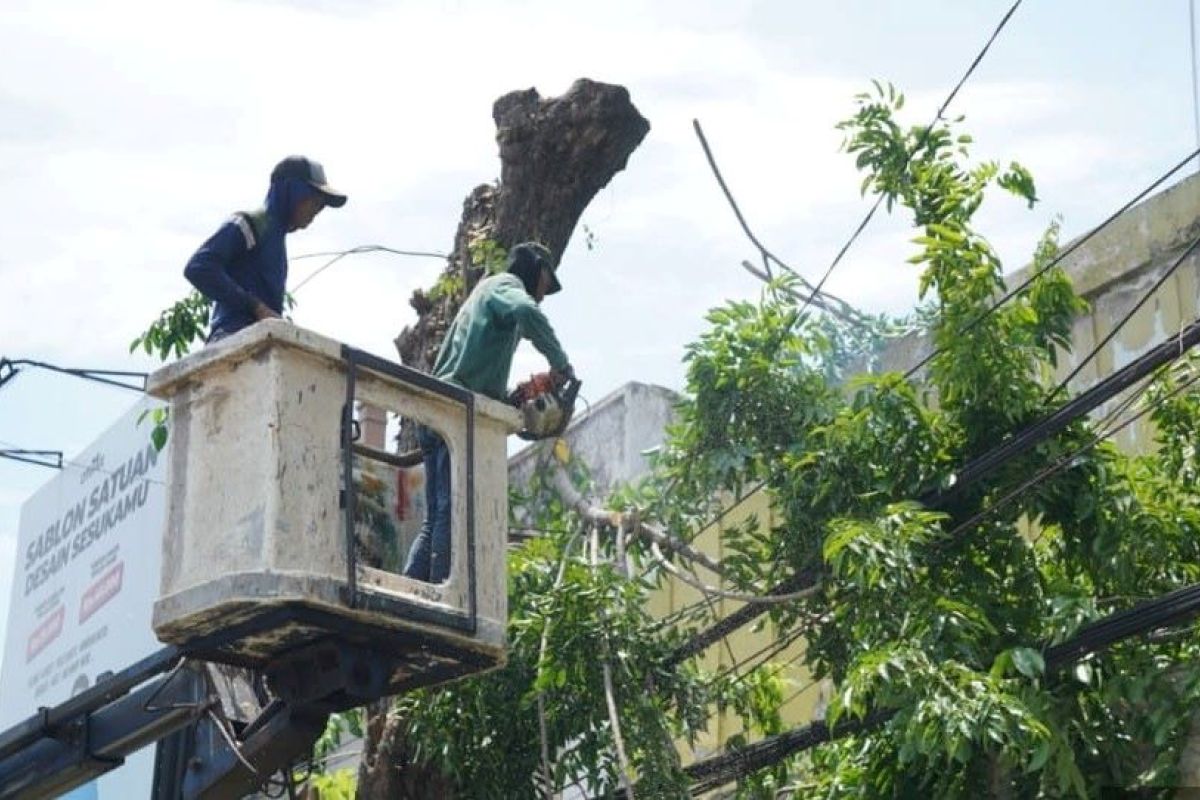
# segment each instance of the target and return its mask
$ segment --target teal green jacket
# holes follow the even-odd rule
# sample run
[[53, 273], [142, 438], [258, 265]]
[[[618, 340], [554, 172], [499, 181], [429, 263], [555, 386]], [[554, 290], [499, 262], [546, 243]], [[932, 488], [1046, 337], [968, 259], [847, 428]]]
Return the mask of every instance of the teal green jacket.
[[529, 339], [535, 348], [546, 357], [552, 369], [560, 370], [568, 365], [569, 361], [546, 317], [516, 275], [502, 273], [485, 279], [476, 286], [459, 311], [445, 337], [434, 367], [434, 376], [501, 401], [506, 400], [506, 388], [513, 357], [520, 339]]

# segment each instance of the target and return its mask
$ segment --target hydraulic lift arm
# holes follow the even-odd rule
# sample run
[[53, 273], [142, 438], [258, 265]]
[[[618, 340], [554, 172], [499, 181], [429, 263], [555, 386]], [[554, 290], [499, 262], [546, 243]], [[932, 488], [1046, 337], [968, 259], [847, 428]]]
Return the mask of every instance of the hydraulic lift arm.
[[205, 662], [185, 660], [182, 650], [169, 646], [58, 706], [41, 709], [36, 715], [0, 734], [0, 798], [52, 798], [122, 765], [129, 754], [187, 729], [188, 746], [175, 749], [173, 761], [156, 765], [156, 797], [162, 800], [239, 798], [261, 786], [277, 771], [286, 770], [309, 752], [324, 729], [332, 711], [362, 704], [380, 689], [379, 670], [370, 667], [368, 654], [331, 644], [315, 650], [327, 669], [313, 669], [314, 650], [305, 651], [265, 669], [269, 683], [274, 677], [286, 699], [276, 696], [250, 724], [231, 723], [222, 713], [221, 702]]

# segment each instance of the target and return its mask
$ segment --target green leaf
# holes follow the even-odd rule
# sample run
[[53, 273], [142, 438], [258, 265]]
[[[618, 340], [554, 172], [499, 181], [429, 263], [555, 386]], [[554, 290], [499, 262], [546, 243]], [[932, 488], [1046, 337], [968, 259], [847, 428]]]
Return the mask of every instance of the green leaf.
[[166, 426], [159, 424], [151, 431], [151, 440], [156, 450], [161, 452], [167, 443], [168, 435], [168, 430]]
[[1013, 664], [1021, 674], [1031, 678], [1035, 678], [1043, 674], [1045, 670], [1045, 662], [1040, 652], [1027, 647], [1012, 648], [1012, 660]]

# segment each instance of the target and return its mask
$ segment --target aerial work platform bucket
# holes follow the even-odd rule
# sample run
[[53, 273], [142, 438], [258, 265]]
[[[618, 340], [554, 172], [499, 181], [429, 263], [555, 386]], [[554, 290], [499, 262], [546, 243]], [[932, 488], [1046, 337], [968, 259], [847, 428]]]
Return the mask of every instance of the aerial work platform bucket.
[[[521, 424], [516, 409], [281, 321], [264, 321], [152, 374], [147, 391], [170, 402], [168, 450], [169, 500], [163, 547], [161, 591], [152, 616], [160, 640], [186, 648], [201, 641], [208, 650], [195, 654], [208, 660], [262, 668], [310, 651], [317, 669], [333, 645], [371, 654], [372, 676], [360, 676], [364, 694], [388, 693], [448, 680], [503, 664], [505, 658], [507, 489], [506, 436]], [[431, 585], [364, 562], [355, 534], [357, 477], [364, 462], [393, 463], [396, 456], [358, 442], [354, 408], [361, 402], [437, 430], [449, 448], [451, 465], [451, 560], [449, 580]]]

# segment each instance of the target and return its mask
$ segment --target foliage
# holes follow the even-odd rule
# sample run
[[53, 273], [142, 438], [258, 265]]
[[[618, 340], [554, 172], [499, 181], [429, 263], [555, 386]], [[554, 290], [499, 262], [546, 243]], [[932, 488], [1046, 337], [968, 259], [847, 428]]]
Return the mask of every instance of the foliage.
[[365, 460], [357, 464], [353, 478], [355, 490], [355, 528], [356, 544], [365, 563], [392, 572], [401, 572], [403, 555], [399, 550], [399, 535], [390, 506], [393, 500], [388, 491], [388, 474], [380, 475], [375, 462]]
[[477, 235], [469, 241], [468, 250], [473, 265], [481, 268], [489, 275], [497, 274], [506, 270], [507, 266], [507, 250], [497, 241], [485, 235]]
[[321, 774], [313, 774], [310, 778], [308, 784], [315, 792], [316, 800], [353, 800], [356, 794], [357, 782], [353, 770], [347, 768]]
[[428, 293], [429, 298], [435, 301], [450, 298], [461, 298], [464, 286], [463, 276], [459, 272], [451, 270], [442, 273]]
[[160, 313], [159, 317], [141, 334], [132, 341], [129, 348], [131, 353], [140, 348], [164, 361], [171, 357], [179, 358], [188, 353], [197, 342], [203, 343], [210, 320], [212, 303], [198, 291], [192, 290], [188, 295]]
[[[211, 315], [212, 302], [197, 290], [192, 290], [189, 294], [166, 309], [140, 334], [131, 343], [128, 349], [131, 353], [139, 349], [164, 361], [172, 357], [179, 358], [190, 352], [196, 345], [204, 343]], [[285, 292], [284, 303], [285, 315], [295, 307], [294, 296]]]
[[345, 712], [331, 714], [321, 735], [314, 745], [311, 761], [311, 768], [307, 775], [296, 776], [298, 784], [307, 782], [308, 787], [315, 791], [318, 800], [353, 800], [357, 789], [357, 780], [353, 769], [338, 766], [335, 756], [347, 736], [361, 738], [364, 734], [364, 713], [360, 708]]
[[[211, 315], [212, 301], [193, 289], [189, 294], [160, 313], [159, 317], [131, 342], [128, 352], [132, 353], [141, 348], [147, 355], [154, 355], [164, 362], [173, 357], [180, 358], [187, 354], [198, 344], [203, 344], [206, 338]], [[157, 450], [161, 451], [165, 447], [168, 436], [169, 409], [156, 409], [151, 412], [152, 421], [151, 440]], [[294, 296], [285, 292], [284, 301], [285, 314], [295, 307]], [[139, 424], [147, 415], [143, 414], [139, 419]]]
[[[920, 386], [892, 374], [864, 375], [831, 384], [830, 340], [783, 292], [767, 292], [758, 304], [730, 303], [708, 314], [709, 328], [687, 351], [689, 396], [661, 461], [653, 512], [683, 529], [713, 510], [713, 498], [765, 484], [774, 502], [772, 529], [725, 528], [726, 560], [744, 586], [768, 586], [804, 568], [824, 572], [823, 592], [775, 616], [785, 626], [821, 620], [808, 630], [808, 667], [838, 685], [830, 718], [857, 718], [881, 709], [894, 712], [883, 729], [816, 750], [796, 778], [813, 797], [962, 796], [1001, 785], [1015, 796], [1095, 795], [1101, 786], [1148, 786], [1170, 778], [1197, 686], [1198, 639], [1187, 630], [1163, 643], [1127, 642], [1062, 672], [1047, 673], [1039, 648], [1064, 639], [1103, 613], [1197, 580], [1196, 449], [1190, 444], [1200, 416], [1196, 392], [1167, 395], [1185, 379], [1176, 369], [1145, 397], [1155, 408], [1160, 448], [1153, 454], [1130, 459], [1108, 444], [1086, 451], [968, 531], [954, 529], [1041, 469], [1093, 440], [1091, 424], [1077, 423], [942, 509], [925, 509], [910, 500], [945, 485], [954, 467], [1051, 410], [1045, 384], [1070, 340], [1071, 321], [1085, 308], [1058, 267], [993, 310], [1005, 286], [999, 257], [971, 222], [994, 188], [1032, 205], [1038, 199], [1031, 174], [1018, 164], [968, 163], [970, 137], [954, 133], [953, 122], [905, 129], [896, 120], [903, 96], [883, 86], [858, 98], [856, 114], [840, 126], [864, 176], [862, 190], [882, 194], [888, 208], [910, 212], [916, 229], [913, 255], [935, 355]], [[1057, 251], [1057, 220], [1035, 250], [1031, 268], [1047, 267]]]
[[[878, 84], [842, 125], [846, 148], [864, 174], [862, 189], [882, 196], [889, 210], [910, 215], [921, 310], [907, 321], [880, 320], [863, 335], [802, 309], [784, 280], [767, 285], [758, 302], [734, 301], [708, 312], [706, 330], [686, 350], [687, 394], [649, 480], [615, 493], [609, 503], [684, 537], [698, 531], [732, 500], [763, 487], [771, 500], [770, 518], [721, 527], [724, 575], [740, 591], [756, 592], [803, 571], [821, 575], [821, 590], [772, 612], [779, 635], [804, 634], [806, 667], [836, 687], [828, 716], [834, 723], [884, 713], [884, 724], [741, 779], [735, 792], [750, 799], [801, 786], [804, 797], [1095, 797], [1106, 786], [1140, 789], [1169, 785], [1200, 689], [1200, 637], [1192, 627], [1130, 640], [1062, 668], [1047, 663], [1042, 652], [1106, 613], [1200, 580], [1200, 458], [1192, 434], [1200, 425], [1200, 395], [1191, 389], [1192, 365], [1166, 370], [1144, 396], [1158, 434], [1155, 452], [1131, 458], [1108, 444], [1091, 447], [1098, 428], [1082, 420], [936, 509], [915, 500], [949, 484], [955, 467], [1054, 409], [1047, 388], [1059, 356], [1070, 349], [1071, 321], [1085, 308], [1055, 258], [1059, 224], [1053, 220], [1034, 250], [1031, 267], [1048, 271], [1001, 306], [1005, 282], [999, 257], [974, 224], [975, 213], [998, 192], [1033, 208], [1038, 198], [1033, 178], [1020, 164], [970, 161], [970, 137], [955, 130], [960, 120], [906, 128], [897, 119], [904, 95]], [[633, 543], [630, 578], [616, 562], [610, 533], [602, 539], [598, 563], [586, 554], [590, 531], [544, 480], [518, 501], [525, 525], [545, 532], [513, 551], [509, 562], [511, 659], [502, 671], [401, 700], [416, 758], [453, 776], [462, 797], [535, 797], [541, 772], [539, 698], [544, 711], [555, 792], [578, 780], [595, 796], [618, 789], [620, 777], [602, 691], [601, 661], [612, 658], [622, 731], [642, 796], [683, 796], [685, 784], [669, 741], [692, 742], [720, 709], [735, 712], [747, 731], [723, 744], [731, 750], [780, 729], [782, 697], [768, 663], [735, 680], [703, 673], [691, 662], [666, 670], [663, 657], [705, 620], [703, 609], [656, 621], [645, 608], [659, 576]], [[869, 364], [881, 340], [914, 324], [924, 327], [937, 352], [915, 384], [897, 373], [850, 375], [853, 362]], [[1037, 474], [1041, 478], [1009, 502], [1002, 500]]]
[[165, 407], [144, 410], [138, 419], [137, 424], [141, 424], [148, 416], [152, 423], [151, 434], [151, 441], [156, 450], [161, 452], [166, 445], [168, 434], [169, 408]]
[[[610, 662], [623, 742], [642, 790], [656, 797], [686, 797], [686, 786], [672, 741], [693, 739], [704, 727], [706, 706], [716, 704], [733, 709], [751, 730], [774, 732], [781, 724], [775, 711], [780, 689], [761, 680], [738, 686], [708, 678], [691, 667], [674, 671], [663, 666], [667, 654], [680, 638], [678, 633], [663, 634], [660, 623], [647, 610], [647, 597], [656, 581], [635, 570], [629, 577], [615, 561], [610, 539], [599, 546], [599, 564], [590, 556], [589, 530], [549, 487], [538, 485], [529, 497], [516, 496], [514, 505], [529, 515], [522, 523], [546, 532], [512, 552], [509, 559], [509, 655], [505, 668], [439, 690], [416, 693], [399, 699], [397, 709], [407, 718], [413, 758], [453, 778], [460, 798], [538, 797], [542, 786], [540, 699], [555, 792], [576, 783], [601, 797], [619, 788], [621, 779], [604, 692], [603, 661]], [[577, 469], [576, 480], [587, 480]]]

